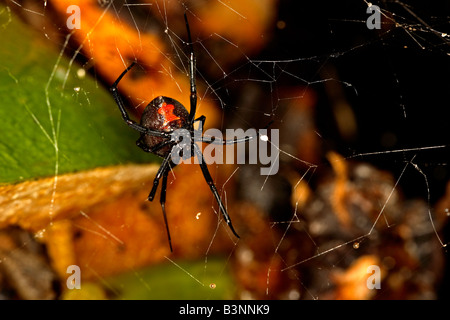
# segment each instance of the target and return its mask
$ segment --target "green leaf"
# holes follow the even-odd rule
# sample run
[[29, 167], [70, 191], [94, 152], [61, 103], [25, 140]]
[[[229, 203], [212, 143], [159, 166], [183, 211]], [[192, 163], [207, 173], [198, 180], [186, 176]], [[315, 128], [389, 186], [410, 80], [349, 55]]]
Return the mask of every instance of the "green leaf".
[[32, 31], [7, 10], [0, 6], [0, 25], [2, 36], [2, 46], [0, 50], [0, 120], [0, 183], [14, 183], [19, 181], [119, 164], [148, 162], [153, 158], [134, 145], [139, 134], [130, 128], [123, 122], [117, 107], [108, 90], [89, 76], [78, 77], [77, 72], [80, 68], [63, 54], [64, 46], [57, 47], [40, 33]]
[[191, 261], [179, 262], [171, 264], [163, 264], [128, 273], [105, 279], [102, 283], [114, 296], [113, 298], [118, 299], [133, 300], [137, 299], [168, 300], [182, 300], [229, 299], [233, 297], [234, 282], [230, 274], [224, 266], [228, 262], [224, 259], [215, 258], [217, 259], [208, 259], [208, 263], [205, 266], [205, 261]]

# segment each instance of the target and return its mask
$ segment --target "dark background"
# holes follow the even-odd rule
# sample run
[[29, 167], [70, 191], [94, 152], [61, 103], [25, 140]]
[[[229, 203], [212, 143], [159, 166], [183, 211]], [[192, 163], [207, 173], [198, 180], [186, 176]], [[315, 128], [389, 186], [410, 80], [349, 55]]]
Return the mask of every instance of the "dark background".
[[[346, 89], [346, 97], [356, 117], [358, 126], [357, 134], [349, 139], [341, 136], [335, 123], [330, 104], [323, 86], [314, 86], [319, 98], [317, 125], [326, 145], [346, 156], [385, 150], [396, 150], [444, 145], [445, 147], [434, 150], [397, 153], [366, 157], [362, 159], [391, 172], [397, 177], [407, 161], [415, 156], [414, 161], [426, 176], [429, 186], [427, 190], [423, 175], [416, 170], [407, 170], [400, 181], [400, 185], [406, 197], [420, 197], [424, 199], [430, 196], [431, 205], [444, 196], [446, 185], [450, 178], [449, 161], [449, 129], [450, 57], [449, 37], [444, 38], [433, 30], [449, 33], [450, 1], [408, 1], [407, 5], [386, 1], [373, 3], [388, 11], [401, 26], [385, 25], [380, 31], [368, 30], [364, 23], [369, 15], [365, 13], [367, 6], [363, 1], [297, 1], [281, 0], [279, 19], [286, 21], [286, 28], [276, 31], [274, 41], [263, 55], [282, 59], [317, 56], [324, 64], [332, 64], [336, 69], [340, 79], [354, 86]], [[310, 81], [320, 79], [320, 74], [315, 66], [308, 70], [307, 65], [297, 71]], [[440, 298], [449, 298], [449, 280], [448, 272], [441, 287]], [[450, 226], [446, 226], [443, 242], [447, 243], [450, 239]], [[392, 137], [387, 144], [385, 136]], [[449, 255], [445, 250], [448, 266]], [[408, 26], [417, 28], [411, 31]]]
[[[449, 154], [448, 116], [450, 84], [449, 37], [444, 38], [432, 30], [450, 33], [448, 18], [450, 7], [449, 1], [408, 1], [409, 11], [402, 5], [392, 2], [377, 3], [388, 14], [392, 14], [396, 22], [401, 23], [401, 27], [396, 27], [382, 16], [383, 30], [368, 30], [364, 21], [370, 16], [366, 12], [367, 5], [362, 1], [297, 1], [281, 0], [279, 19], [286, 22], [286, 29], [277, 30], [273, 41], [263, 56], [282, 59], [301, 57], [316, 57], [324, 66], [330, 64], [336, 69], [339, 79], [353, 86], [344, 88], [346, 98], [356, 117], [358, 128], [357, 135], [347, 138], [339, 134], [324, 87], [320, 85], [313, 85], [319, 96], [317, 123], [320, 132], [328, 145], [345, 156], [380, 151], [427, 147], [442, 145], [447, 147], [427, 151], [398, 153], [394, 155], [384, 154], [363, 159], [398, 174], [406, 161], [410, 161], [416, 154], [414, 161], [427, 176], [430, 188], [431, 202], [436, 201], [443, 196], [446, 184], [450, 176], [448, 165]], [[422, 174], [409, 170], [401, 181], [404, 191], [410, 196], [427, 197], [427, 192]], [[302, 64], [300, 70], [289, 70], [311, 81], [318, 80], [322, 76], [317, 68], [321, 64]], [[409, 31], [407, 27], [415, 27], [417, 31]]]

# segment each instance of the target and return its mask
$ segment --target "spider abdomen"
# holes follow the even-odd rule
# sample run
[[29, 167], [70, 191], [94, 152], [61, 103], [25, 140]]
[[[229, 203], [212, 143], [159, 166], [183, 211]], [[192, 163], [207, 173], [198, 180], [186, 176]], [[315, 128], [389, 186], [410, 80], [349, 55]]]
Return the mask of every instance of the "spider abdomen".
[[[169, 97], [159, 96], [151, 101], [147, 106], [142, 114], [140, 124], [146, 128], [157, 131], [170, 133], [177, 129], [186, 128], [189, 122], [189, 114], [185, 107], [179, 102]], [[137, 145], [145, 151], [154, 153], [159, 156], [164, 157], [170, 152], [172, 145], [168, 144], [168, 145], [155, 151], [153, 151], [156, 147], [167, 140], [167, 138], [160, 137], [149, 135], [142, 133], [140, 137], [137, 141]]]

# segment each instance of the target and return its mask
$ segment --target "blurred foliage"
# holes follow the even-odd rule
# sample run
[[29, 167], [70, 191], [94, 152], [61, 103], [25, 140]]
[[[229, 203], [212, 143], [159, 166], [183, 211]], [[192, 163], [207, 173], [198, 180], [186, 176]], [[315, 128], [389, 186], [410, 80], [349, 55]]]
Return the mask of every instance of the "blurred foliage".
[[4, 7], [0, 7], [1, 18], [4, 23], [2, 27], [2, 48], [0, 52], [0, 97], [2, 104], [0, 111], [2, 122], [0, 129], [0, 155], [1, 159], [0, 176], [0, 183], [9, 183], [55, 175], [56, 166], [59, 174], [130, 162], [147, 162], [152, 158], [135, 147], [134, 142], [138, 135], [127, 127], [123, 122], [111, 96], [106, 90], [98, 90], [98, 85], [89, 75], [78, 77], [76, 67], [63, 55], [59, 55], [57, 47], [50, 47], [42, 34], [29, 29]]

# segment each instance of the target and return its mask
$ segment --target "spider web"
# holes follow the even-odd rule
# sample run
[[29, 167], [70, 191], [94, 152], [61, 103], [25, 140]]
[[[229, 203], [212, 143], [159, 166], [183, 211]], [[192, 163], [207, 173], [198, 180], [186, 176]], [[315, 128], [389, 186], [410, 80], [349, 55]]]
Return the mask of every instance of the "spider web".
[[[447, 3], [424, 4], [418, 1], [406, 3], [398, 1], [373, 3], [381, 9], [381, 27], [371, 30], [366, 26], [368, 1], [312, 2], [268, 1], [258, 5], [249, 0], [249, 6], [267, 6], [262, 23], [233, 1], [175, 1], [97, 1], [102, 13], [88, 34], [97, 32], [106, 14], [110, 14], [128, 25], [144, 47], [147, 33], [161, 37], [165, 47], [149, 46], [164, 57], [164, 63], [152, 65], [143, 63], [140, 74], [170, 78], [178, 94], [172, 98], [189, 97], [176, 73], [187, 75], [186, 33], [182, 14], [187, 11], [197, 60], [196, 76], [199, 92], [198, 115], [211, 113], [206, 108], [214, 107], [217, 115], [211, 122], [223, 131], [229, 128], [266, 128], [279, 131], [279, 142], [274, 146], [279, 153], [279, 170], [275, 175], [259, 176], [260, 165], [236, 164], [222, 169], [222, 164], [212, 164], [215, 182], [241, 239], [234, 238], [218, 213], [216, 204], [211, 196], [209, 212], [191, 212], [198, 219], [213, 214], [217, 219], [206, 240], [193, 251], [203, 268], [197, 273], [182, 265], [185, 258], [164, 254], [165, 267], [177, 270], [185, 279], [192, 279], [192, 291], [214, 286], [228, 269], [234, 282], [231, 297], [243, 299], [302, 299], [371, 298], [432, 299], [449, 294], [443, 289], [447, 240], [444, 230], [448, 214], [446, 186], [449, 179], [446, 104], [449, 86], [449, 10]], [[60, 53], [58, 57], [69, 56], [70, 65], [66, 75], [86, 70], [97, 80], [99, 90], [104, 90], [104, 75], [97, 68], [102, 62], [88, 56], [87, 52], [95, 50], [87, 36], [82, 42], [74, 40], [75, 34], [51, 28], [54, 9], [50, 2], [5, 1], [8, 12], [17, 12], [31, 24], [35, 19], [47, 22], [36, 27]], [[201, 14], [211, 6], [218, 7], [243, 30], [256, 29], [259, 34], [254, 48], [226, 29], [208, 29], [207, 19]], [[61, 113], [56, 118], [48, 93], [60, 63], [56, 60], [45, 90], [51, 132], [41, 126], [37, 133], [46, 135], [55, 153], [53, 191], [57, 193], [60, 159], [58, 137]], [[92, 223], [89, 231], [115, 244], [125, 245], [106, 225], [100, 225], [84, 211], [79, 214]], [[378, 265], [382, 271], [381, 290], [367, 288], [367, 266]], [[145, 51], [122, 52], [118, 44], [115, 52], [122, 60], [121, 71], [134, 59], [140, 60]], [[149, 96], [129, 97], [137, 108], [144, 106], [153, 98], [155, 89], [149, 88]], [[203, 276], [215, 264], [217, 255], [222, 257], [214, 281], [205, 280]], [[150, 292], [153, 285], [133, 268], [133, 276]], [[82, 95], [88, 105], [91, 94], [80, 87], [75, 89], [74, 100]], [[221, 233], [228, 235], [223, 250], [213, 250], [224, 238]], [[173, 239], [182, 225], [170, 224]], [[174, 180], [180, 179], [175, 168], [171, 175]], [[408, 287], [407, 292], [400, 293], [400, 286]], [[100, 282], [109, 281], [99, 274]], [[49, 216], [54, 213], [50, 202]], [[264, 26], [257, 30], [257, 22]], [[159, 209], [159, 202], [151, 204]]]

